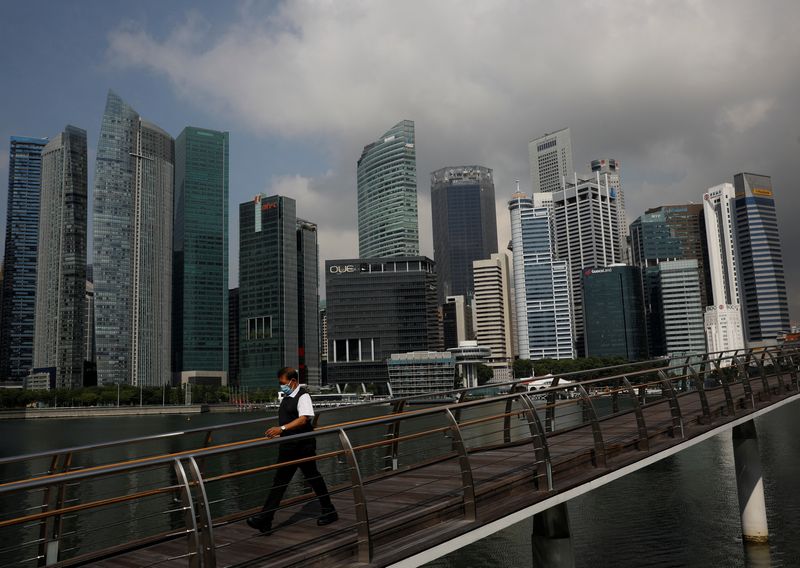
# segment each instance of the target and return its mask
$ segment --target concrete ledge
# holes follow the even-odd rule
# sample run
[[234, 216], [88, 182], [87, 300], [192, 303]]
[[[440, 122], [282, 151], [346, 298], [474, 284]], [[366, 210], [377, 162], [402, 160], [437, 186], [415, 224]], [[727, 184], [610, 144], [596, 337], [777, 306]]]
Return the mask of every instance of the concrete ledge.
[[43, 408], [30, 408], [14, 410], [6, 410], [0, 411], [0, 420], [7, 419], [63, 418], [75, 418], [150, 415], [187, 415], [204, 413], [209, 411], [208, 405], [175, 406], [151, 406], [93, 407]]

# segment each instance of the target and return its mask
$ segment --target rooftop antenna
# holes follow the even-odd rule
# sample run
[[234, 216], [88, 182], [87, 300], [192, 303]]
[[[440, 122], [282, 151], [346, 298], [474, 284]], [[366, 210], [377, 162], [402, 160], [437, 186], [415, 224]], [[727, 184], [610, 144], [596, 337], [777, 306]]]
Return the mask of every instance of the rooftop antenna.
[[515, 180], [516, 186], [516, 192], [519, 193], [520, 187], [520, 180], [518, 179]]

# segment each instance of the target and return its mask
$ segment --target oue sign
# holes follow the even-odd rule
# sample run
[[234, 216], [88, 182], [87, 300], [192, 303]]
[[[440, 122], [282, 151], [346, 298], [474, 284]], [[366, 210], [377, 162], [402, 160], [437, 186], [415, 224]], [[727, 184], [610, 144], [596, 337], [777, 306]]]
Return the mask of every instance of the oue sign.
[[353, 273], [356, 270], [354, 265], [348, 265], [338, 266], [334, 265], [329, 267], [329, 272], [335, 274]]

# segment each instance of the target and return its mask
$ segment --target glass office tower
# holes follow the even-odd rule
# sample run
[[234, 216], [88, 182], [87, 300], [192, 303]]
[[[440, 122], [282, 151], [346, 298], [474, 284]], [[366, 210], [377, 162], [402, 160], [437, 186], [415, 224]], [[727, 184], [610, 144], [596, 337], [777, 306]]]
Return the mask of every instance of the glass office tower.
[[42, 152], [42, 179], [39, 233], [33, 363], [33, 368], [55, 368], [56, 388], [76, 388], [83, 385], [83, 371], [86, 348], [85, 342], [86, 308], [87, 178], [87, 142], [85, 130], [68, 125], [65, 130], [47, 144]]
[[419, 251], [416, 176], [416, 163], [414, 121], [404, 120], [395, 125], [377, 140], [365, 146], [357, 166], [359, 253], [360, 258], [418, 255]]
[[439, 304], [443, 304], [447, 296], [463, 296], [470, 304], [474, 291], [472, 262], [487, 259], [498, 250], [497, 241], [495, 198], [492, 170], [481, 166], [459, 166], [439, 169], [431, 174], [431, 199], [434, 257], [437, 267]]
[[175, 148], [175, 187], [173, 241], [173, 368], [176, 373], [203, 372], [203, 376], [216, 377], [227, 383], [229, 362], [228, 351], [228, 255], [229, 133], [193, 127], [186, 127], [178, 137]]
[[749, 347], [775, 343], [777, 335], [790, 331], [789, 313], [782, 254], [771, 177], [749, 173], [739, 173], [734, 176], [735, 198], [736, 236], [739, 288], [745, 337]]
[[171, 382], [171, 346], [172, 245], [174, 162], [174, 142], [172, 137], [156, 125], [142, 119], [137, 112], [113, 92], [109, 90], [98, 143], [94, 187], [94, 252], [93, 256], [98, 384], [123, 383], [152, 386]]
[[48, 139], [11, 136], [10, 143], [8, 192], [5, 247], [3, 267], [2, 324], [0, 328], [0, 380], [9, 380], [21, 381], [32, 368], [38, 237], [41, 179], [42, 151]]

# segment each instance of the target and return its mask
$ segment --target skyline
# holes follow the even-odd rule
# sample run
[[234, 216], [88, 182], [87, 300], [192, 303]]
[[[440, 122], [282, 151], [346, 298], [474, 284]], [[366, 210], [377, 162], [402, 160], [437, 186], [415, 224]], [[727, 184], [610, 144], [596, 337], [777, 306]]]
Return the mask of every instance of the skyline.
[[[67, 122], [88, 130], [90, 200], [93, 196], [94, 163], [105, 95], [111, 87], [143, 115], [175, 136], [187, 125], [231, 131], [231, 204], [235, 206], [262, 191], [298, 200], [298, 215], [320, 225], [320, 260], [357, 256], [356, 162], [362, 148], [388, 125], [406, 118], [416, 121], [420, 254], [433, 256], [428, 173], [452, 163], [478, 163], [494, 169], [500, 249], [511, 236], [505, 206], [517, 178], [529, 187], [527, 141], [564, 127], [571, 128], [576, 170], [588, 173], [588, 161], [603, 155], [621, 160], [629, 221], [658, 204], [702, 203], [702, 193], [744, 171], [772, 176], [776, 195], [792, 317], [800, 315], [800, 263], [789, 244], [800, 239], [800, 228], [790, 222], [800, 204], [792, 165], [800, 149], [800, 120], [792, 97], [800, 83], [800, 73], [792, 63], [800, 51], [800, 40], [787, 32], [799, 7], [787, 2], [772, 12], [744, 4], [716, 13], [708, 6], [641, 7], [625, 3], [625, 19], [594, 11], [582, 4], [540, 10], [540, 19], [523, 17], [530, 8], [460, 11], [445, 3], [420, 10], [391, 5], [368, 11], [351, 4], [311, 7], [302, 3], [255, 6], [244, 3], [227, 10], [211, 5], [176, 3], [162, 9], [151, 1], [135, 7], [86, 2], [79, 5], [48, 4], [48, 9], [11, 5], [1, 27], [6, 54], [25, 37], [30, 47], [22, 61], [3, 60], [4, 73], [19, 86], [2, 94], [3, 116], [0, 128], [0, 176], [7, 180], [9, 135], [54, 137]], [[630, 41], [581, 46], [553, 53], [554, 63], [530, 62], [507, 56], [511, 51], [531, 56], [555, 34], [550, 28], [573, 25], [590, 14], [595, 26], [606, 26]], [[410, 40], [417, 49], [393, 51], [404, 23], [411, 25]], [[231, 239], [231, 285], [238, 275], [236, 239]], [[349, 49], [376, 41], [373, 53], [354, 58]], [[485, 51], [478, 52], [465, 40], [478, 33]], [[66, 40], [66, 53], [54, 57], [50, 45]], [[386, 73], [409, 78], [396, 90]], [[439, 55], [426, 48], [432, 40], [443, 49]], [[755, 33], [770, 42], [741, 41]], [[231, 218], [229, 230], [238, 235], [238, 219]], [[755, 32], [746, 27], [751, 19], [760, 23]], [[522, 37], [520, 25], [539, 41]], [[199, 70], [194, 78], [181, 70]], [[646, 38], [659, 35], [658, 46]], [[630, 52], [631, 41], [643, 48]], [[481, 17], [493, 25], [480, 27]]]

